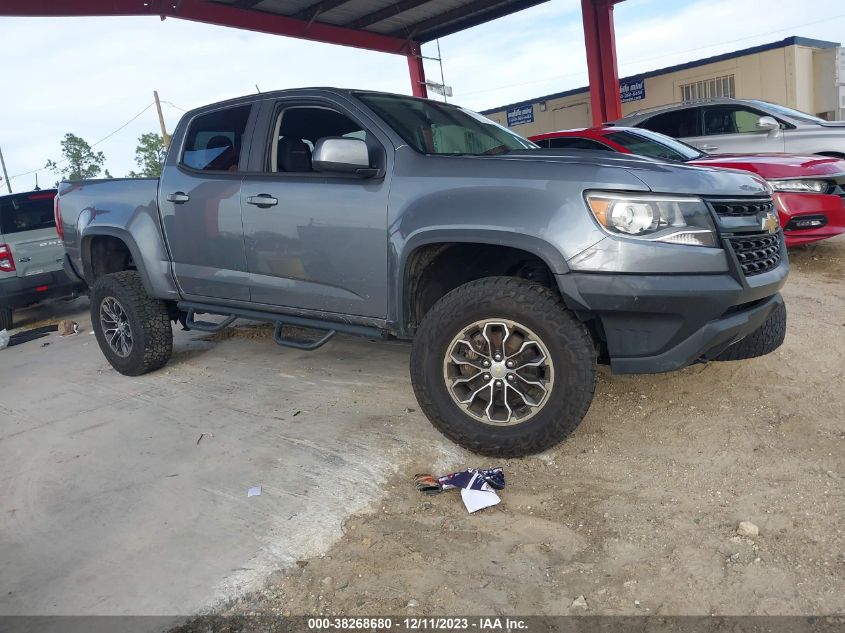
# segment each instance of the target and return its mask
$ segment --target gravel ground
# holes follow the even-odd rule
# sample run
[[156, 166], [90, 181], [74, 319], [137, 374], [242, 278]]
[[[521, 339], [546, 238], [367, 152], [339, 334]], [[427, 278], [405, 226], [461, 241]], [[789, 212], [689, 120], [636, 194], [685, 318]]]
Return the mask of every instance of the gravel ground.
[[[344, 521], [342, 538], [323, 554], [276, 573], [263, 590], [233, 602], [223, 613], [372, 615], [537, 614], [787, 615], [845, 613], [845, 395], [842, 388], [845, 369], [845, 240], [838, 239], [792, 252], [793, 273], [784, 292], [789, 310], [788, 338], [781, 349], [766, 358], [695, 366], [676, 373], [646, 376], [614, 376], [602, 370], [593, 407], [571, 439], [540, 456], [492, 463], [458, 450], [446, 459], [439, 444], [406, 457], [377, 505]], [[432, 471], [435, 465], [453, 467], [502, 465], [509, 481], [501, 505], [468, 516], [456, 492], [425, 498], [413, 489], [413, 474]], [[760, 532], [755, 536], [740, 536], [736, 530], [741, 521], [753, 522]]]

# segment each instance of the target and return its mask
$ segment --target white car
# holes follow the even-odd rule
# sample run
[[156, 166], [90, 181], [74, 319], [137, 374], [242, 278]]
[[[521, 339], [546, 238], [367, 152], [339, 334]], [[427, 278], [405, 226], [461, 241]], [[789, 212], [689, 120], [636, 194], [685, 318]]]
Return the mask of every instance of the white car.
[[644, 128], [676, 138], [711, 154], [784, 152], [800, 154], [813, 153], [845, 158], [845, 121], [829, 121], [783, 106], [759, 100], [720, 98], [663, 106], [635, 112], [610, 125]]

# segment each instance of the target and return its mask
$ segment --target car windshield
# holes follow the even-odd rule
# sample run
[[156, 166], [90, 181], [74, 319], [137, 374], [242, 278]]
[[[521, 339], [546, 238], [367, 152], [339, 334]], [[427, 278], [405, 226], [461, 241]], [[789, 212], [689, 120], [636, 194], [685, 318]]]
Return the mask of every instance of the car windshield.
[[624, 147], [635, 154], [659, 159], [683, 162], [700, 158], [705, 154], [693, 147], [677, 140], [662, 134], [642, 129], [635, 131], [628, 131], [622, 130], [604, 134], [607, 139]]
[[756, 100], [751, 100], [751, 102], [756, 104], [760, 107], [773, 111], [777, 114], [801, 121], [813, 123], [825, 123], [825, 120], [810, 114], [784, 106], [768, 102]]
[[411, 147], [424, 154], [447, 155], [489, 155], [506, 153], [512, 150], [533, 149], [537, 146], [495, 122], [475, 112], [452, 105], [416, 98], [376, 93], [357, 93], [358, 97], [397, 132]]

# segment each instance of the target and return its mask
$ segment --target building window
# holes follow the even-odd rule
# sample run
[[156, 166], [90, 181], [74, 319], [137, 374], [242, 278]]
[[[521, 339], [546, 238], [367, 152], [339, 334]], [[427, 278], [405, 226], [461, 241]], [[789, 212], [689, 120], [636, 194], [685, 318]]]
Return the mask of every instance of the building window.
[[727, 75], [712, 79], [700, 81], [679, 85], [682, 102], [688, 102], [703, 99], [718, 97], [735, 97], [735, 75]]

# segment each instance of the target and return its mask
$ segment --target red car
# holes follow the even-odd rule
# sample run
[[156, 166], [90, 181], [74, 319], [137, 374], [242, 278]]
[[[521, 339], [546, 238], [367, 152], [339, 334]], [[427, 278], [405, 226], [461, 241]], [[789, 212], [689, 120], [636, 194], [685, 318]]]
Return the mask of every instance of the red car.
[[845, 159], [818, 155], [771, 154], [734, 154], [708, 155], [693, 147], [670, 137], [644, 129], [619, 127], [602, 127], [561, 131], [529, 137], [532, 141], [544, 148], [601, 150], [640, 155], [661, 160], [683, 162], [694, 166], [735, 169], [753, 172], [766, 179], [774, 191], [774, 199], [784, 231], [787, 246], [795, 246], [829, 238], [845, 232]]

